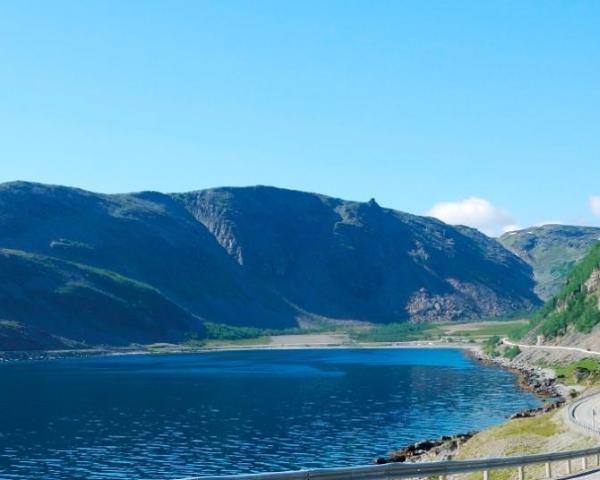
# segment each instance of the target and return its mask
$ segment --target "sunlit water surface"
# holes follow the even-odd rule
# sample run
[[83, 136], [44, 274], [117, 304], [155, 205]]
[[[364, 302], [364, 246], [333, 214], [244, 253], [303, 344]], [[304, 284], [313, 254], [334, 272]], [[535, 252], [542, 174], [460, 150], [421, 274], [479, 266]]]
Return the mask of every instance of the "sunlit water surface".
[[0, 479], [55, 480], [80, 479], [175, 479], [191, 475], [223, 474], [366, 464], [394, 449], [416, 440], [478, 429], [500, 422], [510, 413], [539, 405], [539, 399], [518, 389], [515, 377], [505, 370], [475, 364], [457, 349], [336, 349], [320, 350], [221, 352], [187, 355], [109, 357], [0, 365]]

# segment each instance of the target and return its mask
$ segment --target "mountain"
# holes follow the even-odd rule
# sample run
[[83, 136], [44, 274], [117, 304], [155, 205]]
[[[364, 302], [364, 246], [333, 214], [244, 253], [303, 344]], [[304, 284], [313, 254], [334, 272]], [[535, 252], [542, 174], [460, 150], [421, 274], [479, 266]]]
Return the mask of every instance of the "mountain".
[[391, 322], [405, 319], [430, 320], [484, 317], [531, 309], [539, 302], [532, 291], [531, 268], [492, 240], [475, 230], [464, 227], [455, 228], [434, 219], [412, 215], [380, 207], [374, 200], [365, 203], [351, 202], [315, 194], [265, 187], [223, 188], [181, 194], [175, 196], [214, 237], [228, 254], [249, 273], [303, 311], [330, 318]]
[[537, 284], [535, 290], [540, 298], [547, 300], [560, 291], [569, 273], [580, 260], [587, 254], [590, 249], [600, 238], [600, 228], [559, 225], [546, 225], [539, 227], [534, 227], [505, 234], [498, 239], [502, 245], [526, 261], [533, 267], [534, 275]]
[[544, 307], [533, 322], [533, 327], [529, 335], [529, 341], [539, 336], [543, 342], [598, 350], [600, 343], [600, 242], [597, 242], [586, 256], [582, 259], [568, 276], [566, 283], [557, 295], [552, 298]]
[[127, 344], [133, 342], [176, 341], [191, 335], [202, 337], [206, 321], [233, 325], [282, 328], [322, 319], [347, 319], [377, 322], [463, 319], [496, 316], [533, 309], [540, 302], [533, 292], [532, 268], [496, 242], [473, 229], [450, 226], [431, 218], [420, 217], [380, 207], [374, 200], [367, 203], [350, 202], [321, 195], [267, 187], [225, 188], [169, 195], [156, 192], [111, 195], [99, 194], [74, 188], [19, 182], [0, 184], [0, 322], [0, 340], [13, 334], [34, 343]]

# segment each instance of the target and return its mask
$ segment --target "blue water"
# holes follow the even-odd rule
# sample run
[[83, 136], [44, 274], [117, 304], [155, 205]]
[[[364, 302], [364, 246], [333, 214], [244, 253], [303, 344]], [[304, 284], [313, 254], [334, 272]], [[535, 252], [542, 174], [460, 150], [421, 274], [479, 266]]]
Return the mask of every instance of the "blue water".
[[0, 367], [0, 479], [13, 479], [175, 479], [186, 476], [284, 470], [311, 467], [346, 466], [371, 463], [373, 459], [415, 440], [479, 429], [502, 421], [509, 413], [541, 404], [533, 395], [519, 390], [514, 375], [501, 369], [475, 364], [457, 349], [352, 349], [348, 350], [312, 350], [221, 352], [187, 355], [111, 357], [8, 364]]

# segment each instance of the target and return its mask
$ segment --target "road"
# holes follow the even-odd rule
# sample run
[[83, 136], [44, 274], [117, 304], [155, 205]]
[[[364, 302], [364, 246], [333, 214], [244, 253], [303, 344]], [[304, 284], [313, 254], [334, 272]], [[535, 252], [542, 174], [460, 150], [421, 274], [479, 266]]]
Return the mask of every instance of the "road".
[[[572, 403], [568, 410], [568, 419], [577, 426], [600, 435], [600, 393], [596, 393], [584, 397]], [[556, 350], [572, 352], [582, 353], [588, 356], [593, 355], [600, 355], [600, 352], [576, 347], [537, 345], [530, 345], [513, 342], [504, 337], [501, 342], [510, 346], [516, 346], [522, 349]], [[597, 480], [600, 480], [600, 473], [594, 473], [599, 476]]]
[[596, 393], [584, 397], [574, 402], [569, 406], [568, 413], [569, 420], [579, 426], [589, 431], [600, 434], [600, 393]]
[[600, 352], [576, 347], [557, 346], [539, 345], [532, 345], [522, 344], [516, 343], [511, 341], [506, 338], [502, 338], [502, 343], [510, 346], [516, 346], [522, 349], [531, 349], [550, 350], [569, 351], [581, 353], [588, 355], [595, 355], [600, 356]]

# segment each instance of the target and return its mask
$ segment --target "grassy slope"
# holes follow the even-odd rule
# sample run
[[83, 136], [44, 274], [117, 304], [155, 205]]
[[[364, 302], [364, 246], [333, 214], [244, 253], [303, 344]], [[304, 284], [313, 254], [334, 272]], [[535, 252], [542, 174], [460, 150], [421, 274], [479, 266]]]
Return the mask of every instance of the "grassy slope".
[[[563, 411], [559, 410], [535, 417], [510, 420], [503, 424], [484, 430], [473, 437], [462, 446], [455, 458], [462, 459], [513, 456], [585, 448], [596, 445], [595, 440], [582, 434], [566, 424]], [[518, 478], [515, 469], [509, 470], [495, 470], [490, 472], [490, 480], [505, 480]], [[527, 472], [527, 478], [544, 478], [544, 465], [534, 465], [526, 468]], [[566, 474], [566, 468], [561, 462], [554, 465], [554, 475]], [[481, 479], [481, 473], [465, 475], [468, 480], [477, 480]]]
[[537, 318], [533, 322], [535, 331], [549, 337], [555, 337], [566, 333], [567, 329], [571, 324], [578, 332], [589, 333], [593, 327], [600, 322], [600, 311], [598, 307], [598, 292], [588, 292], [584, 284], [590, 277], [594, 271], [600, 268], [600, 243], [597, 243], [588, 254], [575, 268], [569, 275], [566, 284], [559, 293], [550, 300], [544, 307]]
[[[200, 336], [205, 334], [201, 322], [165, 298], [155, 289], [141, 282], [129, 279], [114, 272], [40, 255], [14, 250], [0, 249], [0, 281], [4, 287], [0, 293], [0, 318], [17, 323], [35, 332], [50, 332], [54, 335], [89, 344], [104, 344], [125, 345], [134, 342], [175, 341], [184, 339], [186, 334], [195, 333]], [[24, 340], [22, 334], [15, 337]], [[27, 348], [27, 342], [23, 342], [23, 347]], [[3, 332], [8, 335], [6, 327]], [[20, 332], [16, 328], [13, 333]]]
[[77, 347], [83, 346], [64, 338], [50, 334], [41, 330], [26, 326], [18, 322], [10, 320], [0, 320], [0, 351], [25, 350], [48, 350], [63, 349]]

